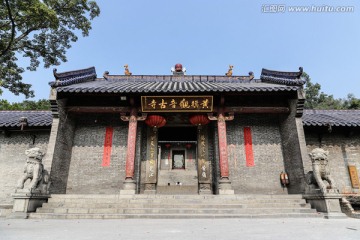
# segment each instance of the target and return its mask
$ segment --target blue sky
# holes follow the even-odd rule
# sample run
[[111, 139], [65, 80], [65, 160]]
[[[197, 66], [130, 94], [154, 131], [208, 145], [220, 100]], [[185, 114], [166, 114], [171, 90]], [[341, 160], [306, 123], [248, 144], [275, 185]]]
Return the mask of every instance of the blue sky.
[[[349, 92], [360, 98], [360, 86], [357, 72], [360, 68], [360, 1], [329, 1], [291, 0], [287, 1], [273, 0], [250, 1], [238, 0], [186, 0], [180, 1], [160, 0], [156, 1], [142, 0], [125, 1], [121, 0], [111, 1], [100, 0], [101, 15], [93, 21], [93, 27], [89, 37], [79, 39], [68, 52], [68, 61], [56, 67], [60, 72], [73, 70], [95, 66], [99, 78], [106, 70], [113, 74], [124, 74], [123, 64], [128, 64], [131, 72], [136, 75], [149, 74], [170, 74], [170, 68], [176, 63], [181, 63], [187, 68], [187, 74], [224, 75], [229, 64], [234, 65], [234, 75], [247, 75], [249, 71], [253, 71], [258, 79], [262, 68], [285, 71], [297, 71], [300, 65], [310, 75], [313, 81], [321, 84], [323, 93], [332, 94], [337, 98], [345, 98]], [[34, 100], [48, 98], [50, 90], [48, 82], [53, 80], [52, 70], [41, 67], [35, 72], [27, 72], [23, 74], [24, 82], [32, 83], [36, 96]], [[343, 6], [353, 6], [355, 11], [346, 13], [322, 12], [290, 12], [290, 6], [326, 6], [330, 7]], [[280, 13], [270, 13], [261, 11], [275, 4], [285, 6], [285, 11]], [[1, 97], [13, 102], [25, 100], [23, 96], [15, 96], [5, 90]], [[21, 60], [24, 66], [29, 61]]]

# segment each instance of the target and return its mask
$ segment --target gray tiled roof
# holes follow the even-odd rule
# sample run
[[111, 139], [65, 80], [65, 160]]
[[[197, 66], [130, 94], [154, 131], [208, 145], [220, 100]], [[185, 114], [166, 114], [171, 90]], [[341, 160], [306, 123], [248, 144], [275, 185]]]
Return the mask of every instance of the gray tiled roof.
[[[304, 110], [304, 113], [302, 119], [304, 126], [328, 126], [329, 123], [333, 126], [347, 126], [360, 127], [360, 110]], [[22, 117], [27, 117], [29, 127], [42, 126], [51, 126], [52, 122], [52, 115], [51, 111], [0, 111], [0, 127], [20, 127], [19, 119]]]
[[210, 76], [210, 78], [205, 78], [208, 76], [202, 76], [202, 79], [198, 78], [201, 76], [186, 76], [173, 81], [169, 80], [169, 76], [145, 76], [134, 76], [128, 77], [124, 76], [120, 76], [116, 78], [98, 79], [94, 81], [75, 84], [56, 88], [58, 92], [80, 93], [188, 93], [199, 92], [199, 93], [208, 92], [279, 92], [295, 91], [299, 88], [296, 86], [288, 86], [275, 84], [263, 83], [259, 80], [247, 81], [242, 81], [235, 78], [232, 78], [226, 81], [222, 80], [223, 78]]
[[360, 110], [304, 110], [303, 116], [302, 118], [304, 126], [328, 126], [329, 124], [332, 126], [348, 126], [359, 127], [360, 125]]
[[21, 125], [19, 119], [26, 116], [28, 124], [27, 126], [30, 127], [36, 127], [51, 126], [52, 122], [52, 115], [51, 111], [0, 111], [0, 127], [20, 127]]

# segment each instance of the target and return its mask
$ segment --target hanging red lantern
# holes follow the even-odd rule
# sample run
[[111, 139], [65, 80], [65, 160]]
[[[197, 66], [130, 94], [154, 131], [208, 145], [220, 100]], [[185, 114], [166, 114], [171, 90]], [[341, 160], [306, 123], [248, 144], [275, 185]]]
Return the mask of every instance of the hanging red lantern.
[[171, 146], [172, 145], [168, 143], [164, 145], [166, 146], [165, 147], [169, 149]]
[[155, 128], [159, 128], [165, 126], [166, 122], [166, 120], [163, 116], [157, 115], [150, 115], [146, 118], [145, 123], [149, 126]]
[[193, 115], [189, 117], [189, 120], [191, 124], [198, 126], [205, 125], [209, 123], [210, 121], [208, 117], [206, 117], [208, 116], [203, 114], [199, 114], [197, 115]]
[[185, 145], [187, 149], [190, 149], [192, 146], [193, 145], [189, 143]]

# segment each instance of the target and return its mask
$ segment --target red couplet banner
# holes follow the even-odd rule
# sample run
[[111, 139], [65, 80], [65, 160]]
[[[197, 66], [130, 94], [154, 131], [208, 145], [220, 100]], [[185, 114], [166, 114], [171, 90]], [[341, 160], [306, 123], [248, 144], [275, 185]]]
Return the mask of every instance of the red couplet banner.
[[105, 135], [104, 146], [103, 156], [102, 165], [104, 167], [110, 166], [111, 154], [112, 147], [113, 129], [112, 127], [106, 127], [106, 131]]
[[251, 167], [255, 165], [254, 162], [254, 156], [252, 146], [252, 141], [251, 128], [249, 127], [244, 127], [244, 141], [245, 149], [246, 161], [246, 165], [247, 167]]

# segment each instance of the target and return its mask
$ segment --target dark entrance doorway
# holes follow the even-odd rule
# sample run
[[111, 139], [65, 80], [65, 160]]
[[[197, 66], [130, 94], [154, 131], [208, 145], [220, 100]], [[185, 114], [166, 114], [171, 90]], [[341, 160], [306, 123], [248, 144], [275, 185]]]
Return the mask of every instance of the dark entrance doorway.
[[177, 142], [191, 141], [196, 142], [197, 140], [197, 128], [195, 127], [163, 127], [158, 130], [158, 141], [164, 142], [168, 141], [169, 142], [174, 142], [179, 141]]
[[198, 194], [197, 148], [197, 128], [192, 126], [177, 126], [175, 127], [163, 127], [158, 130], [158, 138], [159, 158], [158, 175], [157, 194]]

